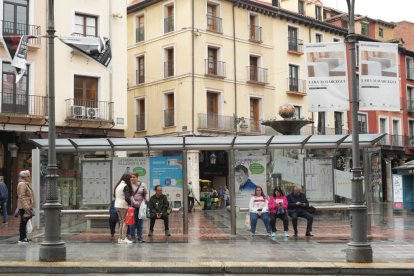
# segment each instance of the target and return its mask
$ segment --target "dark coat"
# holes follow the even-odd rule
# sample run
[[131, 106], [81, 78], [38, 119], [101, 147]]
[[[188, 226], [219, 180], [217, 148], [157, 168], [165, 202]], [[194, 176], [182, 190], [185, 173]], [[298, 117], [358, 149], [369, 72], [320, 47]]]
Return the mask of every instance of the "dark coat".
[[150, 198], [148, 206], [150, 210], [150, 213], [151, 215], [159, 213], [167, 213], [167, 211], [169, 207], [169, 203], [167, 198], [166, 195], [163, 194], [158, 198], [155, 194]]
[[[300, 193], [299, 195], [294, 195], [296, 194], [292, 193], [287, 196], [288, 204], [288, 210], [303, 210], [310, 205], [304, 193]], [[298, 201], [302, 203], [301, 205], [296, 205], [296, 201], [297, 203]]]

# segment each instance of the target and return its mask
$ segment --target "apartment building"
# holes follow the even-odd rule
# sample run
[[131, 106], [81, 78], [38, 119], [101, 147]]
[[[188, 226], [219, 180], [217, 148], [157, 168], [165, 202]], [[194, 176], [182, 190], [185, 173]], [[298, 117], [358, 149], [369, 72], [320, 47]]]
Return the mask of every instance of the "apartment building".
[[[288, 103], [295, 105], [297, 118], [312, 118], [321, 125], [315, 132], [327, 133], [326, 129], [331, 128], [335, 132], [335, 114], [313, 114], [307, 111], [305, 75], [306, 71], [302, 44], [310, 42], [328, 42], [343, 41], [346, 33], [344, 29], [322, 21], [323, 7], [319, 1], [303, 1], [304, 15], [298, 13], [301, 1], [296, 0], [274, 1], [226, 1], [208, 0], [202, 1], [176, 0], [174, 1], [133, 1], [128, 8], [128, 125], [127, 136], [133, 137], [168, 135], [222, 135], [233, 134], [246, 135], [257, 135], [272, 132], [261, 125], [261, 121], [278, 117], [279, 106]], [[341, 112], [341, 116], [337, 115], [337, 126], [347, 125], [347, 116]], [[289, 10], [290, 6], [294, 6], [296, 10]]]
[[[55, 2], [54, 10], [56, 35], [60, 37], [75, 36], [104, 36], [110, 38], [112, 50], [112, 62], [107, 69], [64, 44], [56, 37], [55, 41], [55, 58], [56, 128], [57, 138], [100, 137], [123, 137], [126, 126], [126, 91], [127, 87], [126, 74], [126, 1], [111, 1], [93, 0], [87, 1], [73, 0], [63, 3]], [[29, 40], [26, 73], [17, 83], [9, 59], [2, 46], [0, 51], [2, 82], [0, 93], [0, 174], [5, 175], [5, 181], [14, 194], [17, 183], [17, 174], [20, 169], [31, 169], [31, 150], [33, 146], [29, 139], [38, 138], [46, 138], [48, 134], [48, 44], [46, 38], [48, 9], [46, 0], [31, 1], [27, 0], [0, 0], [0, 13], [1, 31], [3, 36], [18, 35], [29, 35], [40, 36]], [[65, 165], [68, 161], [58, 159], [59, 165]]]

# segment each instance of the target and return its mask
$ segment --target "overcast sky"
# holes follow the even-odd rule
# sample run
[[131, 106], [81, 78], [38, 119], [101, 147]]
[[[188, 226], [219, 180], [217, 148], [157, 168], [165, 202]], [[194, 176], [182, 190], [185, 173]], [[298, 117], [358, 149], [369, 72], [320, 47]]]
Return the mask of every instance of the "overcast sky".
[[[396, 22], [405, 20], [407, 21], [414, 22], [414, 0], [355, 0], [355, 13], [357, 14], [366, 15], [374, 19], [380, 19], [386, 21], [391, 21]], [[347, 7], [346, 0], [321, 0], [324, 5], [343, 11], [347, 12]]]

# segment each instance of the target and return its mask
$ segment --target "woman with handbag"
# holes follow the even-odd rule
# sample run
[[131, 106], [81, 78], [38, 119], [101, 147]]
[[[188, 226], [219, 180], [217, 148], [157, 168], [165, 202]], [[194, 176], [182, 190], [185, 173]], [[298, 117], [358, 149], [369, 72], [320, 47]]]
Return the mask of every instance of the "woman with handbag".
[[132, 189], [131, 185], [130, 174], [124, 173], [121, 178], [116, 185], [114, 189], [115, 204], [114, 205], [117, 211], [119, 220], [119, 234], [118, 243], [120, 244], [122, 243], [129, 244], [133, 242], [126, 238], [127, 230], [127, 226], [125, 220], [128, 208], [131, 204]]
[[144, 242], [143, 237], [143, 219], [139, 217], [139, 212], [142, 201], [149, 202], [149, 192], [147, 187], [145, 183], [139, 180], [139, 175], [135, 172], [131, 172], [131, 184], [133, 195], [131, 198], [132, 202], [132, 206], [135, 208], [134, 215], [134, 219], [135, 223], [129, 227], [129, 234], [133, 242], [136, 242], [135, 237], [135, 229], [137, 229], [137, 238], [138, 236], [137, 242]]
[[20, 235], [18, 243], [20, 245], [27, 245], [31, 241], [27, 238], [27, 234], [26, 227], [27, 223], [34, 215], [35, 202], [34, 198], [34, 194], [32, 189], [30, 185], [30, 170], [24, 170], [19, 173], [19, 182], [17, 188], [17, 197], [18, 195], [17, 208], [19, 209], [20, 221], [19, 233]]
[[268, 205], [270, 214], [270, 223], [272, 230], [272, 237], [276, 237], [276, 219], [278, 218], [282, 220], [283, 221], [284, 231], [284, 237], [289, 237], [288, 230], [288, 218], [287, 214], [288, 202], [286, 197], [283, 192], [280, 188], [275, 188], [271, 197], [270, 197]]

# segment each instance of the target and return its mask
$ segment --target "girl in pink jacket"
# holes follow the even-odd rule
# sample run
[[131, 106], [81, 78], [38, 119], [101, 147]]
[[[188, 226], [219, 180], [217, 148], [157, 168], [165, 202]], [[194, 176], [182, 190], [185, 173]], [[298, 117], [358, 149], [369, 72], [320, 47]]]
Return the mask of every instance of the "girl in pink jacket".
[[268, 205], [270, 216], [270, 225], [272, 229], [272, 237], [276, 237], [276, 218], [280, 218], [283, 222], [284, 230], [284, 237], [288, 237], [289, 236], [288, 231], [288, 219], [287, 212], [288, 204], [287, 199], [283, 192], [280, 188], [275, 188], [273, 192], [271, 197], [269, 198]]

